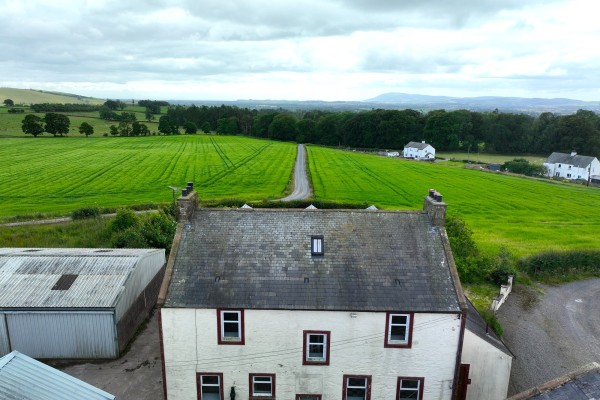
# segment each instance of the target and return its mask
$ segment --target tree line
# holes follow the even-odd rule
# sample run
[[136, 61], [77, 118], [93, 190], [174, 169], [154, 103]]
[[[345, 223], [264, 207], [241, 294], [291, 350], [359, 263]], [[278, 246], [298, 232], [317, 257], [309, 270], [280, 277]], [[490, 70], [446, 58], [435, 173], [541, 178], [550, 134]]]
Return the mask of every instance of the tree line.
[[568, 152], [575, 150], [583, 154], [600, 155], [600, 117], [592, 111], [580, 110], [570, 115], [560, 115], [548, 112], [535, 116], [523, 114], [460, 110], [454, 111], [436, 110], [425, 113], [414, 110], [383, 110], [379, 109], [361, 112], [290, 111], [280, 110], [258, 110], [222, 105], [218, 106], [171, 106], [166, 114], [176, 127], [190, 122], [204, 131], [213, 131], [223, 134], [240, 134], [271, 139], [360, 148], [401, 149], [407, 142], [424, 140], [440, 151], [484, 151], [490, 153], [533, 154], [544, 154], [556, 151]]
[[[170, 106], [168, 102], [143, 100], [137, 103], [146, 109], [146, 120], [151, 121], [161, 114], [161, 107], [168, 107], [166, 114], [161, 115], [158, 122], [158, 132], [164, 135], [193, 134], [199, 131], [221, 134], [237, 134], [270, 139], [335, 146], [375, 149], [400, 149], [410, 141], [425, 141], [440, 151], [453, 151], [519, 154], [547, 154], [554, 151], [569, 152], [573, 150], [586, 155], [600, 155], [600, 116], [592, 111], [580, 110], [570, 115], [560, 115], [548, 112], [535, 116], [523, 114], [458, 110], [454, 111], [436, 110], [425, 113], [414, 110], [386, 110], [378, 109], [360, 112], [299, 111], [250, 109], [233, 106]], [[134, 113], [116, 111], [125, 107], [125, 102], [108, 100], [98, 109], [100, 118], [119, 123], [111, 127], [111, 135], [134, 136], [143, 136], [151, 134], [146, 126], [137, 121]]]

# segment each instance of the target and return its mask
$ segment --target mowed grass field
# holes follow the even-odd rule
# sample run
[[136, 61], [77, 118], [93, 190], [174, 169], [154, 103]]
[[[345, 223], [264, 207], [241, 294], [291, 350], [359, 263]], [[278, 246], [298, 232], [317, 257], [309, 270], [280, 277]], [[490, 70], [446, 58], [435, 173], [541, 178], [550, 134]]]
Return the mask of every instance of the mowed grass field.
[[307, 150], [315, 197], [322, 200], [365, 201], [385, 208], [400, 209], [421, 209], [424, 197], [429, 188], [434, 188], [442, 194], [450, 212], [460, 213], [474, 233], [475, 239], [483, 251], [496, 252], [502, 245], [519, 257], [547, 250], [596, 249], [600, 247], [600, 189], [541, 180], [522, 178], [495, 173], [399, 159], [393, 159], [310, 146]]
[[296, 154], [296, 145], [234, 136], [183, 135], [166, 137], [26, 138], [0, 138], [0, 219], [7, 216], [41, 213], [66, 213], [85, 206], [114, 207], [154, 202], [169, 202], [172, 198], [171, 186], [183, 187], [187, 181], [193, 181], [202, 199], [238, 198], [252, 200], [282, 197], [290, 179]]

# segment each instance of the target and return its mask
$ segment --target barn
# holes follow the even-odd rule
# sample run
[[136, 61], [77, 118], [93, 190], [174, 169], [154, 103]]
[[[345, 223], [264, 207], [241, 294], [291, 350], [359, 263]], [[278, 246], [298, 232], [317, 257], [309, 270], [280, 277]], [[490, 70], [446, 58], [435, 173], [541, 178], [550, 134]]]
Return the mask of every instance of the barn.
[[145, 320], [155, 303], [164, 271], [165, 253], [163, 249], [53, 249], [31, 248], [0, 248], [0, 357], [15, 350], [35, 358], [52, 359], [104, 359], [117, 358], [134, 335], [140, 324]]

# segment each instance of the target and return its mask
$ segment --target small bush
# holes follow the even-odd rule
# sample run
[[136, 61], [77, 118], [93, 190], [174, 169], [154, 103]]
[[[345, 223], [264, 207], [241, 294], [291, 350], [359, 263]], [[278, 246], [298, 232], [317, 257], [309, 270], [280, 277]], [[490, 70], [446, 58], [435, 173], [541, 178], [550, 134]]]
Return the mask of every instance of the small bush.
[[113, 241], [113, 246], [117, 248], [144, 248], [148, 247], [147, 243], [143, 235], [136, 227], [131, 227], [123, 231], [119, 232], [114, 236]]
[[486, 311], [480, 312], [480, 314], [489, 326], [496, 334], [497, 336], [501, 337], [503, 334], [503, 329], [500, 323], [495, 315], [489, 310], [484, 310]]
[[71, 214], [71, 218], [74, 220], [78, 220], [99, 217], [97, 216], [101, 216], [100, 209], [96, 207], [85, 207], [77, 210], [74, 210]]
[[582, 275], [595, 275], [600, 274], [600, 250], [574, 250], [576, 251], [558, 252], [545, 252], [520, 259], [519, 264], [520, 268], [527, 272], [532, 277], [538, 279], [559, 278], [567, 281], [571, 276]]
[[139, 217], [135, 214], [133, 210], [129, 209], [119, 209], [116, 214], [116, 216], [112, 223], [111, 228], [114, 232], [120, 232], [135, 227], [139, 225]]

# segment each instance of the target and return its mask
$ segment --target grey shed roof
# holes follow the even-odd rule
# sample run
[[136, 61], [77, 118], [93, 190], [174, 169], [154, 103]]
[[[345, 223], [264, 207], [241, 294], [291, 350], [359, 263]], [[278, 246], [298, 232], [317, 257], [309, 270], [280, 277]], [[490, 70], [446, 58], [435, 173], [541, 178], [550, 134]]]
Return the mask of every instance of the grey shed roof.
[[[427, 213], [412, 211], [323, 210], [243, 210], [201, 209], [196, 211], [188, 230], [183, 231], [166, 300], [165, 307], [219, 308], [224, 307], [266, 309], [337, 310], [377, 311], [394, 310], [412, 312], [461, 312], [459, 301], [449, 267], [448, 249], [442, 237], [446, 232], [432, 225]], [[322, 236], [324, 241], [324, 256], [311, 256], [311, 236]]]
[[406, 148], [415, 148], [421, 150], [425, 149], [425, 148], [430, 145], [428, 143], [416, 142], [412, 141], [403, 147]]
[[62, 400], [66, 399], [77, 400], [112, 400], [117, 397], [44, 364], [16, 351], [0, 358], [0, 398], [4, 400]]
[[589, 166], [593, 161], [596, 157], [577, 155], [573, 156], [570, 154], [555, 152], [553, 152], [544, 163], [553, 164], [561, 164], [572, 165], [579, 168], [585, 168]]
[[542, 385], [510, 397], [509, 400], [522, 400], [526, 399], [545, 400], [596, 400], [600, 399], [600, 365], [597, 363], [591, 363], [578, 370], [550, 381]]
[[470, 300], [467, 299], [468, 310], [467, 311], [467, 316], [466, 329], [511, 357], [514, 357], [513, 353], [508, 349], [504, 343], [494, 332], [491, 328], [488, 328], [487, 324], [473, 305]]
[[[141, 258], [165, 253], [163, 249], [44, 249], [22, 248], [0, 248], [0, 308], [111, 308], [115, 306], [119, 297], [123, 291], [127, 281]], [[66, 290], [52, 290], [66, 287], [71, 279], [73, 284]], [[64, 275], [72, 277], [65, 279], [59, 281]]]

